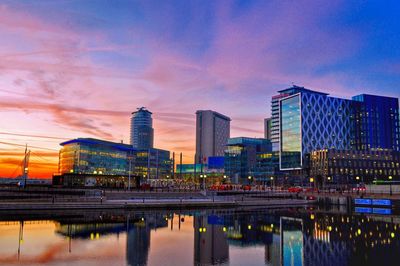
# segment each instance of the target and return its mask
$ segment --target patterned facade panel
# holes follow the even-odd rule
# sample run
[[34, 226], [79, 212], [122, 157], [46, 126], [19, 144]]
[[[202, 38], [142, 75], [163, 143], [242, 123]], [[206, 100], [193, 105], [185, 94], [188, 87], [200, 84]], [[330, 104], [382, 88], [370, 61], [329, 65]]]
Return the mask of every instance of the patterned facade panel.
[[329, 97], [324, 95], [308, 93], [302, 93], [302, 143], [303, 155], [309, 153], [314, 150], [319, 149], [335, 148], [338, 149], [350, 149], [352, 144], [351, 101], [337, 98]]

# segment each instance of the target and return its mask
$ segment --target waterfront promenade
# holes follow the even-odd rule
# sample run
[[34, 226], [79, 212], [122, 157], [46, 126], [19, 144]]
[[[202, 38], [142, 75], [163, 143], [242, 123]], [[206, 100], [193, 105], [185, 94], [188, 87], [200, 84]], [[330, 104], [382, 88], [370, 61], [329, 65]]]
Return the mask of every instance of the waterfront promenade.
[[344, 193], [321, 191], [317, 192], [299, 193], [290, 193], [284, 190], [266, 191], [190, 191], [184, 190], [162, 191], [138, 191], [116, 190], [90, 189], [69, 189], [45, 187], [32, 187], [23, 189], [12, 187], [2, 187], [0, 190], [0, 210], [16, 210], [41, 209], [45, 210], [54, 209], [135, 209], [152, 208], [156, 209], [169, 208], [219, 208], [249, 206], [258, 206], [272, 208], [303, 206], [323, 202], [336, 205], [345, 205], [350, 203], [356, 198], [360, 198], [365, 197], [379, 199], [391, 199], [396, 206], [400, 205], [400, 193], [395, 192], [391, 194], [384, 191], [360, 192], [350, 192]]
[[280, 207], [302, 206], [315, 203], [311, 200], [306, 200], [287, 193], [255, 192], [238, 192], [234, 194], [224, 195], [210, 191], [206, 193], [198, 191], [187, 192], [183, 191], [164, 192], [122, 191], [105, 190], [59, 189], [34, 189], [28, 190], [4, 189], [0, 190], [0, 210], [48, 209], [115, 209], [119, 208], [128, 209], [157, 208], [209, 208], [251, 206], [258, 206], [275, 208]]

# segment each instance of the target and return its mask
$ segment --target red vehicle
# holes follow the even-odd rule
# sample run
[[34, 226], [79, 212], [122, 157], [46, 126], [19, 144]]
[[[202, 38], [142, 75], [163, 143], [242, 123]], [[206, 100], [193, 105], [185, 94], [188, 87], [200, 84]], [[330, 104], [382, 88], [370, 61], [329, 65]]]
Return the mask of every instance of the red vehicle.
[[359, 191], [360, 192], [365, 192], [366, 190], [366, 189], [365, 185], [361, 184], [357, 185], [357, 186], [352, 188], [352, 191], [355, 192]]
[[242, 186], [242, 189], [245, 191], [250, 191], [251, 190], [251, 186], [249, 185], [246, 185]]
[[149, 184], [143, 183], [145, 184], [141, 184], [140, 189], [143, 190], [150, 190], [151, 188], [150, 184]]
[[295, 186], [297, 187], [290, 187], [288, 188], [288, 192], [293, 193], [298, 193], [303, 191], [303, 188], [299, 186]]
[[210, 190], [217, 191], [225, 191], [232, 190], [232, 186], [230, 185], [225, 184], [222, 184], [218, 185], [212, 185], [210, 188]]

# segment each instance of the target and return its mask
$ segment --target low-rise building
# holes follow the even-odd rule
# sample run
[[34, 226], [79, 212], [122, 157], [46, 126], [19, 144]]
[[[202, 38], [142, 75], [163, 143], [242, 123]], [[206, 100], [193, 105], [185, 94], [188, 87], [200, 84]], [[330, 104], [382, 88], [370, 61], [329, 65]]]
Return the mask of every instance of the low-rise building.
[[127, 187], [129, 174], [132, 178], [141, 180], [152, 179], [163, 179], [171, 177], [172, 169], [172, 162], [169, 151], [154, 148], [146, 149], [136, 149], [131, 145], [90, 138], [78, 138], [61, 143], [62, 148], [59, 154], [59, 173], [53, 176], [53, 184], [69, 186], [96, 186], [119, 187]]
[[386, 149], [356, 150], [346, 150], [324, 149], [311, 152], [309, 159], [310, 173], [310, 177], [315, 177], [317, 182], [328, 183], [343, 184], [363, 182], [366, 183], [371, 183], [375, 180], [380, 181], [400, 180], [400, 152]]
[[245, 184], [252, 183], [257, 180], [255, 174], [257, 171], [257, 155], [263, 153], [272, 151], [272, 146], [270, 140], [261, 138], [256, 138], [238, 137], [229, 139], [225, 152], [225, 160], [224, 165], [225, 171], [225, 175], [228, 176], [233, 183], [240, 183]]
[[279, 184], [283, 183], [282, 176], [283, 178], [283, 172], [279, 168], [279, 152], [273, 151], [266, 151], [257, 153], [256, 162], [256, 166], [254, 174], [255, 178], [259, 183], [267, 185], [268, 184]]

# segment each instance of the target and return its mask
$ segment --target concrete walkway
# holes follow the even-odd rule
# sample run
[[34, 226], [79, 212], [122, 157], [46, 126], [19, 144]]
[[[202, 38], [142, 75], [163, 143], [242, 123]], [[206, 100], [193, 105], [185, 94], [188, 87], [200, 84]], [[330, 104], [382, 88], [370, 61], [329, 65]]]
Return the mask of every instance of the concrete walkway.
[[231, 207], [250, 206], [269, 207], [273, 208], [280, 207], [287, 207], [304, 206], [309, 204], [313, 204], [313, 202], [304, 200], [281, 199], [267, 200], [236, 201], [232, 200], [228, 201], [209, 198], [204, 199], [145, 199], [144, 201], [140, 199], [120, 200], [109, 200], [95, 203], [93, 202], [57, 202], [53, 203], [37, 202], [0, 202], [0, 210], [40, 210], [63, 209], [121, 209], [160, 208], [164, 209], [167, 208], [214, 208]]

